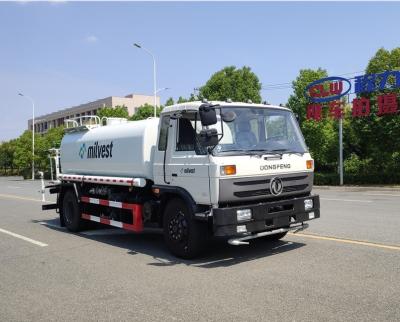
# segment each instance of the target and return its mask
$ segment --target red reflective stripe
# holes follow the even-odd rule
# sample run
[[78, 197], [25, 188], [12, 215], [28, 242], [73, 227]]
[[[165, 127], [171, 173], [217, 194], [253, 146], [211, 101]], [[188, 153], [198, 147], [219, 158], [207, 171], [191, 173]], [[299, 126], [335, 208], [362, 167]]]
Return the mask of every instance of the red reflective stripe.
[[90, 203], [89, 197], [83, 196], [81, 197], [81, 201], [86, 203]]
[[143, 230], [142, 213], [142, 205], [137, 204], [133, 204], [133, 206], [134, 206], [132, 210], [134, 231], [141, 231]]
[[122, 225], [123, 230], [124, 229], [134, 231], [138, 231], [133, 225], [124, 223]]
[[[132, 216], [132, 224], [128, 224], [121, 222], [122, 228], [133, 231], [138, 232], [142, 231], [143, 229], [142, 211], [143, 207], [139, 204], [121, 203], [121, 208], [131, 210]], [[99, 205], [110, 206], [110, 201], [103, 199], [99, 199]], [[110, 225], [110, 220], [105, 218], [100, 218], [100, 222], [103, 224]], [[82, 196], [80, 201], [90, 203], [90, 198], [86, 196]], [[82, 214], [82, 218], [89, 220], [93, 220], [90, 215]], [[118, 208], [120, 207], [115, 207]]]
[[122, 203], [122, 209], [129, 209], [133, 210], [133, 209], [135, 205], [136, 204]]

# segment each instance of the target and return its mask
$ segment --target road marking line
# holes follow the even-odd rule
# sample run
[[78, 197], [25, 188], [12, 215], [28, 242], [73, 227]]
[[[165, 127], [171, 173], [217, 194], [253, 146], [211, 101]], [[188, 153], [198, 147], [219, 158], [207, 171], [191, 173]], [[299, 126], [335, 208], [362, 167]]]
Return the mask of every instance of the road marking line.
[[41, 200], [37, 199], [29, 198], [13, 195], [4, 194], [0, 194], [0, 197], [5, 198], [15, 199], [29, 201], [42, 202]]
[[379, 248], [394, 250], [400, 251], [400, 246], [382, 244], [364, 241], [361, 241], [348, 239], [333, 237], [317, 235], [312, 234], [296, 233], [289, 233], [290, 235], [308, 238], [315, 239], [332, 241], [344, 243], [353, 244], [372, 247]]
[[342, 199], [326, 198], [320, 198], [321, 200], [338, 201], [353, 202], [357, 202], [370, 203], [373, 201], [367, 200], [360, 200], [346, 199]]
[[400, 194], [391, 194], [375, 193], [368, 193], [370, 194], [366, 194], [364, 195], [371, 196], [387, 196], [400, 197]]
[[9, 235], [23, 240], [39, 246], [41, 247], [45, 247], [49, 245], [39, 241], [37, 241], [27, 237], [11, 232], [0, 228], [0, 232], [4, 233]]

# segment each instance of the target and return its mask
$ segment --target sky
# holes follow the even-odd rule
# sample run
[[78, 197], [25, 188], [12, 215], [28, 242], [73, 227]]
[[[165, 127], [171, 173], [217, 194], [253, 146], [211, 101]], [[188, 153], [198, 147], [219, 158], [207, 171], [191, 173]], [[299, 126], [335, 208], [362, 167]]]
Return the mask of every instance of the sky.
[[194, 88], [204, 85], [211, 75], [226, 66], [248, 66], [256, 73], [266, 90], [261, 91], [263, 99], [274, 104], [286, 103], [292, 89], [288, 86], [271, 89], [270, 84], [292, 83], [302, 68], [324, 68], [332, 76], [363, 71], [369, 60], [379, 48], [392, 49], [399, 46], [398, 19], [400, 12], [400, 3], [366, 2], [282, 2], [149, 2], [51, 2], [47, 3], [13, 2], [0, 2], [0, 142], [17, 137], [27, 128], [27, 121], [32, 115], [31, 102], [17, 95], [20, 91], [34, 99], [36, 116], [110, 96], [124, 96], [130, 93], [153, 95], [152, 60], [144, 51], [133, 47], [134, 42], [140, 43], [154, 53], [157, 63], [157, 88], [171, 88], [160, 93], [162, 104], [171, 96], [176, 100], [179, 96], [188, 97]]

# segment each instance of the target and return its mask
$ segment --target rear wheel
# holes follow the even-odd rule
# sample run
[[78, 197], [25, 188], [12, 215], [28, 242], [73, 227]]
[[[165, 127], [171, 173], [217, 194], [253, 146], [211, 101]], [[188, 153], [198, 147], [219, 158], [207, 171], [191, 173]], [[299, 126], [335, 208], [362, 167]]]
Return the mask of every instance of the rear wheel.
[[204, 247], [206, 243], [207, 231], [206, 225], [195, 220], [185, 203], [180, 199], [173, 199], [166, 206], [163, 219], [164, 239], [170, 251], [178, 257], [187, 259], [194, 258]]
[[78, 201], [73, 190], [67, 190], [64, 194], [62, 208], [63, 206], [63, 217], [65, 225], [69, 231], [74, 232], [78, 232], [84, 229], [86, 223], [81, 217], [80, 207], [79, 206]]

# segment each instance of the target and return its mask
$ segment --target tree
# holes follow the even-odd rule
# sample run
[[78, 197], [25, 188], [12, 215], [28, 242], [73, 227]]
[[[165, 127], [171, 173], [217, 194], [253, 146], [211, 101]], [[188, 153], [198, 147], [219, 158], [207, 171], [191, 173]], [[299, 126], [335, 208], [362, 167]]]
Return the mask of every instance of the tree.
[[245, 66], [237, 70], [235, 66], [228, 66], [212, 75], [205, 85], [200, 88], [200, 97], [206, 98], [209, 100], [224, 100], [231, 99], [234, 101], [239, 101], [243, 102], [249, 100], [249, 99], [256, 103], [261, 103], [261, 97], [260, 92], [261, 88], [261, 84], [256, 74], [252, 72], [250, 68]]
[[324, 78], [328, 76], [326, 70], [319, 68], [316, 70], [308, 69], [304, 69], [300, 70], [299, 75], [292, 83], [293, 93], [288, 99], [287, 106], [292, 109], [295, 114], [297, 114], [300, 120], [300, 124], [304, 122], [306, 118], [307, 107], [311, 102], [305, 95], [305, 90], [308, 84], [319, 79]]
[[[356, 160], [355, 156], [359, 157], [360, 161], [365, 163], [367, 159], [371, 160], [370, 164], [369, 173], [378, 173], [382, 172], [391, 173], [395, 173], [400, 170], [400, 166], [398, 163], [400, 147], [400, 114], [377, 116], [377, 96], [388, 92], [393, 93], [400, 94], [400, 89], [386, 89], [382, 91], [377, 91], [370, 93], [364, 93], [359, 97], [365, 97], [370, 100], [371, 108], [371, 113], [369, 117], [351, 118], [351, 127], [357, 134], [354, 138], [349, 152], [356, 155], [352, 158]], [[400, 70], [400, 48], [396, 48], [390, 51], [381, 47], [370, 60], [367, 65], [366, 74], [374, 74], [392, 70]], [[389, 82], [394, 82], [394, 78], [390, 78]]]
[[174, 105], [174, 101], [172, 97], [171, 97], [166, 101], [165, 106], [169, 106]]
[[[130, 119], [131, 120], [140, 120], [149, 118], [154, 116], [154, 106], [146, 103], [147, 104], [145, 104], [137, 109], [135, 113]], [[162, 109], [162, 105], [161, 107], [157, 107], [156, 111], [156, 115], [159, 116]]]
[[110, 117], [125, 118], [129, 118], [127, 107], [123, 105], [124, 106], [109, 107], [105, 107], [98, 110], [97, 114], [100, 118], [105, 117]]
[[12, 140], [8, 142], [4, 142], [0, 144], [0, 168], [9, 168], [13, 167], [14, 153], [14, 144], [15, 140]]
[[308, 147], [315, 161], [317, 169], [330, 171], [334, 171], [337, 164], [338, 138], [337, 121], [331, 119], [327, 117], [326, 107], [323, 112], [324, 116], [322, 120], [318, 122], [311, 120], [306, 120], [306, 115], [307, 107], [311, 102], [308, 97], [305, 96], [305, 90], [308, 84], [316, 80], [327, 77], [327, 73], [325, 69], [318, 68], [317, 70], [307, 69], [300, 70], [299, 75], [292, 83], [293, 93], [289, 98], [287, 105], [298, 116], [303, 134]]
[[177, 105], [178, 104], [189, 102], [189, 100], [184, 98], [181, 96], [180, 96], [177, 101]]
[[[32, 131], [26, 130], [20, 137], [15, 140], [14, 145], [14, 152], [13, 156], [14, 160], [13, 161], [15, 166], [22, 169], [30, 169], [32, 162]], [[35, 146], [39, 138], [40, 141], [40, 135], [35, 138]], [[38, 159], [37, 155], [35, 152], [35, 164]], [[36, 147], [34, 151], [36, 152]], [[27, 170], [27, 175], [29, 172]]]

